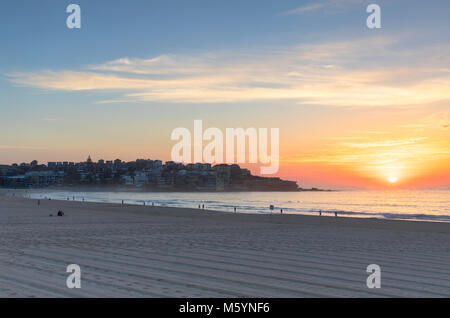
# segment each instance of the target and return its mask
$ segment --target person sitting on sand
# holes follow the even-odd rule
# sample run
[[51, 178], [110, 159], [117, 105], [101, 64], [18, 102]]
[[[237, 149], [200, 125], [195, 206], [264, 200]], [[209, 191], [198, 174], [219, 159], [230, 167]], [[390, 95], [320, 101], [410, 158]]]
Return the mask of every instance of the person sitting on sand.
[[64, 216], [64, 212], [61, 210], [59, 210], [57, 214], [57, 216]]

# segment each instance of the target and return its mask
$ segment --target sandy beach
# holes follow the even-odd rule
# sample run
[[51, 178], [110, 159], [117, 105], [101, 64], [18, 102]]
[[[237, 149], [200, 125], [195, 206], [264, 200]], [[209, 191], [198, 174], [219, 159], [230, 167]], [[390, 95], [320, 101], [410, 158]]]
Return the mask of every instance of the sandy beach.
[[[205, 210], [66, 201], [42, 200], [39, 207], [36, 200], [22, 198], [19, 191], [0, 191], [0, 297], [450, 297], [450, 224], [446, 223], [288, 215], [257, 215], [214, 212]], [[66, 288], [66, 267], [70, 264], [79, 264], [82, 273], [80, 290]], [[381, 289], [369, 289], [366, 285], [368, 264], [378, 264], [381, 268]], [[61, 209], [66, 215], [58, 218], [56, 214]]]

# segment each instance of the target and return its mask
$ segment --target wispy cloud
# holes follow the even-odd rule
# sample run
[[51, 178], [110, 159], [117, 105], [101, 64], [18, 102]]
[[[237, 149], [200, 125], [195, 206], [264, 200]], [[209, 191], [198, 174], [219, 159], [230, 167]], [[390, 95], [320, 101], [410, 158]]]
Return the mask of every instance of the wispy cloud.
[[357, 4], [362, 3], [362, 0], [328, 0], [326, 1], [318, 2], [305, 4], [296, 8], [283, 12], [282, 11], [282, 15], [298, 15], [307, 12], [315, 11], [326, 8], [336, 10], [336, 9], [340, 9], [348, 5], [353, 5]]
[[386, 134], [386, 132], [385, 131], [371, 130], [358, 130], [354, 131], [354, 133], [361, 134], [375, 135], [379, 135]]
[[42, 150], [43, 148], [31, 146], [15, 145], [0, 145], [0, 150]]
[[320, 3], [315, 3], [301, 6], [291, 10], [286, 11], [281, 14], [285, 15], [292, 15], [299, 14], [310, 11], [314, 11], [322, 8], [327, 4], [324, 2]]
[[41, 119], [44, 121], [53, 122], [58, 121], [62, 121], [63, 119], [64, 118], [53, 117], [50, 117], [46, 118]]
[[344, 146], [355, 148], [378, 148], [383, 147], [381, 148], [390, 147], [396, 147], [406, 145], [414, 144], [418, 142], [426, 139], [426, 137], [417, 137], [415, 138], [411, 138], [403, 140], [390, 140], [378, 142], [373, 142], [353, 143], [346, 142], [340, 144]]
[[[110, 91], [122, 93], [121, 97], [99, 101], [100, 103], [121, 102], [145, 102], [160, 101], [178, 103], [205, 103], [259, 101], [264, 100], [292, 100], [300, 104], [315, 104], [337, 106], [390, 106], [430, 103], [450, 99], [450, 74], [449, 70], [428, 62], [434, 53], [450, 52], [450, 45], [416, 52], [391, 48], [396, 42], [393, 38], [379, 37], [371, 37], [352, 40], [300, 45], [291, 47], [275, 48], [252, 52], [214, 53], [209, 52], [195, 55], [163, 55], [149, 59], [124, 58], [75, 70], [48, 70], [8, 74], [9, 79], [15, 84], [51, 90], [76, 91]], [[405, 56], [414, 60], [414, 65], [392, 67], [389, 62], [400, 60]], [[376, 68], [370, 68], [370, 61], [381, 54], [388, 60], [386, 66], [379, 62]]]

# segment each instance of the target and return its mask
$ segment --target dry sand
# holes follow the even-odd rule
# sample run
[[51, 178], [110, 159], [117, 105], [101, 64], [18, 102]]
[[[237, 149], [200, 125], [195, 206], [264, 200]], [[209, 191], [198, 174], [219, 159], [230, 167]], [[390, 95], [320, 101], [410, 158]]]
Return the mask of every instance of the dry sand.
[[[10, 191], [0, 191], [0, 297], [450, 297], [450, 224], [442, 223], [289, 215], [256, 215], [224, 213], [191, 209], [151, 207], [66, 201], [42, 200], [39, 208], [36, 200], [24, 199]], [[373, 262], [381, 267], [381, 289], [368, 289], [366, 285], [366, 267]], [[66, 266], [74, 263], [81, 266], [81, 289], [66, 288]], [[60, 208], [66, 213], [64, 217], [54, 216]]]

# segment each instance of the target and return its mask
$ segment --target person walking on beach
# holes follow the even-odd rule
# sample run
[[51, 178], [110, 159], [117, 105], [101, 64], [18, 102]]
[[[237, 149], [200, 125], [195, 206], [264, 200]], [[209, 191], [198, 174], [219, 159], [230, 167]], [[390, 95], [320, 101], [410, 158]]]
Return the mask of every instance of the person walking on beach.
[[335, 211], [335, 217], [339, 216], [338, 215], [337, 211]]
[[322, 211], [320, 209], [319, 214], [320, 217], [322, 215]]
[[283, 209], [280, 209], [281, 214], [283, 214]]
[[205, 207], [203, 203], [202, 206], [203, 211]]
[[236, 213], [236, 209], [237, 210], [235, 206], [234, 208], [234, 213]]

